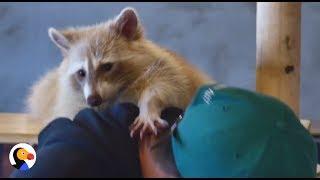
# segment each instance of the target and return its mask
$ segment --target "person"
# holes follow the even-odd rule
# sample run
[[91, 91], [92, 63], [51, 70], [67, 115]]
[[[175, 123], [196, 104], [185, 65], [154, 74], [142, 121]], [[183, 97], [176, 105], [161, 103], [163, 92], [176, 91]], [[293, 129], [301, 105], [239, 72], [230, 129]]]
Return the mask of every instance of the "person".
[[118, 104], [101, 112], [96, 112], [90, 109], [85, 109], [79, 112], [73, 121], [65, 118], [59, 118], [53, 121], [40, 133], [36, 164], [29, 170], [24, 172], [15, 169], [10, 176], [14, 178], [31, 177], [133, 177], [316, 177], [317, 149], [310, 133], [300, 124], [299, 120], [289, 107], [277, 99], [254, 92], [237, 88], [228, 87], [218, 84], [214, 84], [201, 87], [185, 112], [175, 107], [169, 107], [162, 112], [162, 118], [168, 120], [171, 127], [181, 114], [183, 118], [170, 135], [164, 136], [164, 141], [158, 147], [149, 142], [160, 142], [161, 138], [155, 137], [146, 138], [141, 142], [130, 137], [128, 127], [139, 113], [138, 107], [129, 103]]
[[[138, 107], [130, 103], [122, 103], [115, 105], [100, 112], [87, 108], [79, 112], [72, 121], [66, 118], [60, 118], [56, 119], [46, 126], [40, 133], [38, 138], [37, 157], [36, 162], [33, 167], [26, 171], [22, 171], [15, 169], [10, 176], [12, 178], [57, 178], [90, 177], [142, 177], [138, 149], [138, 139], [131, 138], [129, 132], [129, 126], [138, 115], [139, 111]], [[161, 116], [169, 121], [173, 121], [175, 117], [183, 111], [177, 108], [169, 107], [164, 110]]]
[[33, 167], [27, 171], [14, 170], [9, 177], [18, 178], [26, 177], [31, 178], [37, 178], [44, 177], [48, 178], [55, 177], [59, 178], [68, 177], [141, 177], [141, 173], [138, 156], [137, 142], [131, 139], [126, 128], [138, 113], [138, 108], [130, 104], [120, 104], [101, 112], [97, 112], [91, 109], [87, 108], [79, 112], [76, 116], [73, 121], [66, 118], [59, 118], [54, 120], [43, 129], [39, 135], [38, 139], [37, 160]]
[[173, 155], [178, 171], [185, 177], [234, 177], [257, 178], [266, 178], [283, 177], [287, 178], [316, 177], [317, 157], [317, 148], [316, 144], [308, 130], [301, 124], [299, 119], [288, 105], [276, 98], [259, 93], [240, 88], [230, 87], [220, 84], [202, 86], [186, 111], [182, 121], [178, 126], [172, 139], [172, 145]]

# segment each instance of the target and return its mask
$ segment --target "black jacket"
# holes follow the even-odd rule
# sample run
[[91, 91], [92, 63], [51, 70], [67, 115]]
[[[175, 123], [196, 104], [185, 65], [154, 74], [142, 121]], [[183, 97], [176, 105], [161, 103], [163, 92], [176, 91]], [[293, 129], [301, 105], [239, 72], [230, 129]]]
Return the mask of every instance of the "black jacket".
[[[116, 105], [111, 108], [99, 113], [88, 108], [81, 111], [77, 114], [73, 121], [65, 118], [59, 118], [53, 121], [41, 131], [38, 140], [38, 146], [36, 163], [32, 168], [26, 171], [14, 170], [10, 176], [15, 178], [30, 177], [35, 178], [40, 177], [44, 177], [48, 178], [53, 177], [141, 177], [141, 173], [138, 152], [137, 143], [130, 137], [128, 127], [139, 113], [139, 109], [134, 105], [126, 103]], [[165, 118], [172, 119], [177, 116], [179, 109], [172, 109], [161, 115]]]

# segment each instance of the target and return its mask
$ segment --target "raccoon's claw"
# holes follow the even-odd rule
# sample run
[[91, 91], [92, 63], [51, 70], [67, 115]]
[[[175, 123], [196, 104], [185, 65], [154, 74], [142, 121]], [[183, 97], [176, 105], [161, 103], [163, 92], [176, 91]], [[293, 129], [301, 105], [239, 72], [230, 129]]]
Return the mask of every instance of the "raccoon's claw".
[[157, 118], [155, 121], [155, 126], [157, 126], [159, 128], [164, 129], [162, 128], [166, 128], [170, 125], [167, 123], [168, 122], [160, 118]]
[[145, 135], [146, 133], [150, 132], [157, 136], [158, 132], [158, 129], [163, 129], [167, 127], [168, 127], [168, 123], [164, 120], [160, 118], [152, 118], [152, 120], [143, 118], [137, 117], [130, 127], [131, 133], [130, 131], [130, 136], [133, 137], [136, 132], [139, 131], [140, 131], [140, 139], [142, 139]]

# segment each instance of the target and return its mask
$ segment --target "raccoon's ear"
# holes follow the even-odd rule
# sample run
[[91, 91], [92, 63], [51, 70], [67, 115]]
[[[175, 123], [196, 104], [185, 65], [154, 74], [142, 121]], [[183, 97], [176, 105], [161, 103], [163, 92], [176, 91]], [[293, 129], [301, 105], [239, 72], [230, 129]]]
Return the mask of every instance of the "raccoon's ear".
[[126, 7], [128, 8], [124, 8], [116, 18], [115, 21], [114, 26], [115, 24], [116, 31], [125, 37], [129, 40], [136, 40], [142, 37], [143, 33], [143, 29], [142, 28], [139, 20], [138, 15], [135, 9], [130, 7]]
[[61, 49], [63, 54], [67, 53], [67, 52], [70, 48], [70, 43], [69, 41], [64, 35], [54, 28], [50, 28], [49, 27], [48, 32], [50, 38], [55, 44], [57, 46]]

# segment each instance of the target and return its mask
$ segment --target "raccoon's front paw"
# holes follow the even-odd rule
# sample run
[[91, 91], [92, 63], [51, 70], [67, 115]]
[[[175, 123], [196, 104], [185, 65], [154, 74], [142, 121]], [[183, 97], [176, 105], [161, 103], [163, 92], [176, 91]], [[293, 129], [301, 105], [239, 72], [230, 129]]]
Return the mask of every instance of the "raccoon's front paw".
[[131, 125], [130, 128], [130, 136], [133, 137], [136, 133], [140, 131], [140, 139], [142, 139], [145, 135], [145, 133], [152, 133], [155, 135], [157, 135], [158, 131], [167, 127], [168, 127], [168, 123], [164, 120], [162, 119], [158, 116], [153, 116], [147, 115], [149, 116], [143, 116], [139, 115]]

